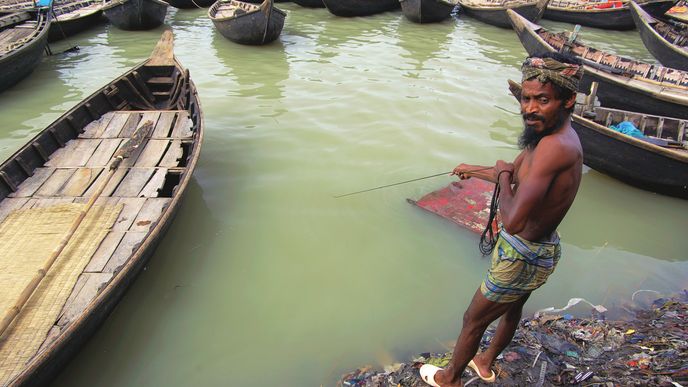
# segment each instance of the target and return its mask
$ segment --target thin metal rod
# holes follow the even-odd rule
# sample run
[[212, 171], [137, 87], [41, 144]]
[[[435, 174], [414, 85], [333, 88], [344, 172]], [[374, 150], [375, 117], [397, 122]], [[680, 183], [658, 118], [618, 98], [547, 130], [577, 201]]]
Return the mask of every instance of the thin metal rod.
[[426, 179], [440, 176], [444, 175], [448, 175], [452, 173], [452, 171], [448, 171], [450, 172], [445, 172], [428, 176], [418, 178], [401, 182], [386, 185], [373, 188], [355, 192], [350, 193], [336, 196], [333, 198], [339, 198], [352, 195], [371, 191], [389, 187]]

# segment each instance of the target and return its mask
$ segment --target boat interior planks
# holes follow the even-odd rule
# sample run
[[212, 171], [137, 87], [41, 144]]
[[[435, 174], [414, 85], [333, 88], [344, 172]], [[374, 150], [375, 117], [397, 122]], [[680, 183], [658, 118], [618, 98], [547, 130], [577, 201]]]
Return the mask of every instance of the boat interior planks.
[[[0, 166], [0, 221], [7, 222], [22, 216], [21, 210], [59, 211], [63, 208], [77, 209], [85, 205], [108, 213], [108, 224], [97, 232], [103, 236], [91, 243], [88, 254], [77, 257], [83, 264], [59, 291], [64, 297], [57, 302], [57, 317], [44, 320], [37, 340], [30, 344], [30, 357], [13, 365], [0, 371], [0, 385], [44, 384], [53, 377], [107, 316], [153, 251], [174, 217], [198, 160], [203, 133], [203, 120], [197, 95], [188, 71], [182, 68], [173, 55], [171, 31], [166, 31], [151, 58], [109, 83], [60, 117], [32, 139]], [[22, 335], [13, 336], [17, 329], [28, 329], [21, 317], [23, 311], [1, 336], [14, 344]], [[14, 347], [0, 347], [0, 351], [12, 351]], [[27, 307], [26, 313], [34, 313], [37, 308]], [[7, 357], [0, 357], [1, 366]]]
[[567, 52], [581, 58], [585, 66], [585, 72], [580, 85], [580, 91], [588, 91], [594, 81], [600, 83], [597, 95], [603, 106], [657, 115], [680, 118], [688, 118], [688, 72], [672, 68], [631, 59], [606, 52], [586, 45], [574, 38], [571, 43], [571, 33], [567, 32], [554, 33], [526, 20], [516, 13], [509, 10], [508, 14], [523, 46], [530, 55], [539, 54], [546, 52]]
[[648, 50], [658, 61], [664, 65], [686, 71], [688, 71], [688, 24], [677, 21], [665, 22], [656, 19], [636, 4], [631, 2], [631, 12], [635, 23], [638, 29], [641, 39]]

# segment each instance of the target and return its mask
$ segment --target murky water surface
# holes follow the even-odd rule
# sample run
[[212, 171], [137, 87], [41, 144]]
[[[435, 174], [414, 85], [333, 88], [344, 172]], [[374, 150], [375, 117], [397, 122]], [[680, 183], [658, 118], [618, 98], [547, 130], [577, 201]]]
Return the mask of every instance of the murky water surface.
[[[460, 318], [489, 264], [478, 255], [477, 236], [405, 202], [450, 183], [445, 176], [338, 200], [333, 195], [447, 171], [462, 162], [491, 165], [497, 159], [514, 159], [521, 124], [517, 105], [506, 89], [507, 78], [520, 79], [519, 65], [526, 55], [515, 34], [463, 17], [435, 25], [413, 25], [398, 12], [348, 20], [286, 2], [287, 22], [279, 41], [263, 47], [236, 46], [215, 31], [204, 10], [169, 11], [167, 22], [176, 35], [176, 53], [198, 86], [205, 114], [207, 132], [201, 159], [181, 211], [147, 267], [105, 324], [57, 379], [56, 386], [164, 386], [215, 385], [250, 386], [331, 386], [343, 372], [365, 364], [379, 365], [406, 359], [421, 351], [440, 350], [457, 335]], [[628, 299], [636, 289], [675, 290], [688, 286], [687, 202], [634, 189], [592, 170], [587, 170], [576, 202], [561, 227], [565, 256], [550, 282], [530, 298], [528, 310], [566, 303], [572, 296], [610, 305]], [[0, 153], [3, 160], [64, 111], [147, 56], [163, 31], [125, 32], [104, 25], [53, 46], [54, 52], [79, 44], [80, 52], [47, 58], [30, 78], [0, 96]], [[622, 33], [584, 29], [581, 37], [599, 47], [652, 61], [636, 31]], [[571, 26], [543, 21], [545, 26], [558, 30]]]

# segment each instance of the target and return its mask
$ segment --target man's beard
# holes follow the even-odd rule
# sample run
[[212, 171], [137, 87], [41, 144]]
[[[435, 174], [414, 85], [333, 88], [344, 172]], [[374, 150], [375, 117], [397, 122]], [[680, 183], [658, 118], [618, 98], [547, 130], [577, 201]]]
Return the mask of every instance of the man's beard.
[[556, 121], [551, 126], [545, 127], [543, 131], [539, 133], [536, 132], [534, 125], [529, 125], [525, 124], [525, 120], [538, 121], [545, 122], [545, 117], [535, 114], [523, 114], [524, 124], [524, 129], [519, 139], [519, 148], [531, 150], [535, 148], [542, 138], [552, 133], [563, 125], [567, 117], [567, 112], [562, 108], [557, 113]]

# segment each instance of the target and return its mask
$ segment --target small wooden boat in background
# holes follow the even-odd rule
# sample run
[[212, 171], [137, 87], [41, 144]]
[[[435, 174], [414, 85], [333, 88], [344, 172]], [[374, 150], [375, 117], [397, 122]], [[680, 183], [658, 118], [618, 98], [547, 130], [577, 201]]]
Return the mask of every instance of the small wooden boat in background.
[[[173, 56], [172, 31], [166, 31], [150, 58], [97, 91], [49, 125], [0, 166], [0, 245], [4, 248], [15, 246], [30, 246], [29, 259], [14, 259], [10, 266], [15, 273], [33, 273], [40, 268], [50, 250], [63, 238], [70, 240], [21, 310], [0, 338], [0, 385], [46, 385], [81, 347], [114, 308], [156, 247], [173, 220], [198, 161], [203, 137], [203, 119], [199, 99], [189, 74]], [[14, 287], [3, 286], [0, 290], [0, 301], [14, 300], [27, 280], [14, 275]], [[0, 280], [6, 283], [10, 271], [2, 270]], [[66, 216], [85, 209], [86, 217]], [[77, 226], [70, 239], [68, 231], [71, 226]], [[43, 232], [39, 237], [28, 232]], [[6, 303], [2, 303], [0, 311], [5, 311]], [[40, 244], [34, 241], [56, 241]]]
[[169, 3], [159, 0], [111, 0], [103, 9], [104, 16], [114, 25], [124, 30], [145, 30], [154, 28], [163, 25]]
[[[604, 1], [560, 0], [551, 0], [545, 11], [543, 18], [550, 20], [557, 21], [604, 29], [621, 30], [631, 30], [635, 28], [629, 7], [629, 2], [612, 0]], [[647, 0], [637, 2], [644, 8], [651, 9], [652, 11], [660, 14], [666, 12], [677, 0]]]
[[209, 8], [208, 15], [219, 32], [226, 38], [237, 43], [251, 45], [260, 45], [270, 43], [278, 38], [283, 28], [286, 16], [285, 12], [275, 7], [272, 0], [265, 0], [259, 5], [236, 0], [218, 0]]
[[[593, 169], [636, 187], [665, 195], [688, 199], [688, 135], [686, 131], [688, 120], [684, 120], [596, 106], [595, 99], [595, 85], [589, 95], [580, 94], [572, 114], [572, 125], [581, 142], [585, 164]], [[610, 128], [623, 122], [631, 123], [643, 136], [637, 138]], [[521, 85], [509, 79], [509, 88], [516, 99], [520, 101]]]
[[293, 2], [301, 6], [311, 8], [325, 8], [325, 4], [324, 4], [323, 0], [293, 0]]
[[429, 23], [442, 21], [450, 17], [452, 12], [457, 5], [457, 0], [399, 0], [403, 13], [408, 20], [418, 23]]
[[504, 28], [512, 28], [510, 20], [506, 12], [508, 8], [519, 14], [529, 21], [536, 22], [542, 17], [546, 7], [550, 0], [459, 0], [461, 10], [468, 15], [485, 23]]
[[176, 8], [182, 9], [186, 9], [203, 8], [208, 7], [213, 4], [215, 0], [165, 0], [168, 4]]
[[50, 26], [49, 10], [45, 8], [7, 14], [0, 17], [0, 92], [15, 84], [30, 74], [40, 63], [47, 45]]
[[642, 40], [645, 46], [652, 55], [661, 63], [666, 66], [688, 71], [688, 24], [681, 23], [677, 21], [671, 23], [667, 23], [657, 20], [634, 3], [631, 3], [631, 11]]
[[86, 30], [99, 24], [105, 21], [102, 10], [104, 4], [103, 0], [78, 0], [76, 1], [59, 1], [54, 3], [53, 8], [53, 20], [52, 20], [48, 38], [49, 42], [56, 41]]
[[362, 16], [366, 16], [398, 9], [400, 6], [399, 0], [323, 0], [326, 7], [331, 13], [337, 16], [347, 17]]
[[626, 58], [589, 47], [575, 39], [571, 42], [571, 34], [566, 32], [558, 33], [550, 32], [538, 25], [528, 21], [510, 9], [508, 13], [521, 42], [529, 55], [541, 54], [547, 52], [566, 52], [579, 57], [584, 62], [585, 70], [580, 86], [580, 91], [589, 90], [593, 82], [599, 82], [597, 95], [603, 106], [619, 109], [642, 112], [647, 114], [688, 119], [688, 72]]

